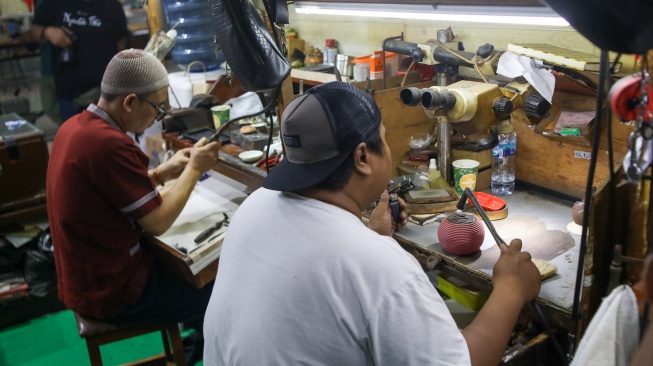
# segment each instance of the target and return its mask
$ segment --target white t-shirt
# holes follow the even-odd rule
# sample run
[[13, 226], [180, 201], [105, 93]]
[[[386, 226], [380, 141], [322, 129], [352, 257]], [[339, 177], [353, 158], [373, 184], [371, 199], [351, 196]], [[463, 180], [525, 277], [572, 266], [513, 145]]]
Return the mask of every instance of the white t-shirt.
[[204, 323], [204, 365], [211, 365], [435, 365], [470, 365], [470, 358], [466, 343], [444, 303], [415, 259], [391, 238], [379, 235], [366, 227], [359, 218], [336, 206], [294, 194], [262, 189], [252, 193], [235, 213], [222, 249], [218, 273]]

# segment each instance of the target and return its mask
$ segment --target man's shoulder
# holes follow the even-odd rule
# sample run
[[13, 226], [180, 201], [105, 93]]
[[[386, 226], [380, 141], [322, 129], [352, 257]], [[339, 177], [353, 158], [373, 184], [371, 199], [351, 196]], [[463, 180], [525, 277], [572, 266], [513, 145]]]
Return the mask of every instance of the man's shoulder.
[[67, 144], [74, 146], [74, 150], [81, 155], [85, 154], [112, 153], [109, 155], [115, 155], [121, 151], [128, 151], [130, 155], [134, 154], [139, 148], [127, 134], [111, 126], [100, 118], [86, 111], [84, 111], [78, 115], [73, 117], [65, 122], [61, 127], [55, 137], [54, 145]]

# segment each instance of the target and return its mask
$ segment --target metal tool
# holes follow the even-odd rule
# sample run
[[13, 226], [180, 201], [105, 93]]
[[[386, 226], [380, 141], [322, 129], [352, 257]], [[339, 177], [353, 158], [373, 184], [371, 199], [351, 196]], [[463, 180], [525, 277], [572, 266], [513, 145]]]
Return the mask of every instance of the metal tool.
[[613, 259], [610, 265], [610, 272], [608, 288], [607, 293], [611, 293], [621, 282], [623, 269], [623, 264], [629, 263], [634, 264], [643, 264], [644, 260], [640, 258], [629, 257], [622, 254], [623, 253], [623, 249], [621, 245], [617, 244], [614, 248], [614, 254]]
[[415, 185], [410, 178], [406, 178], [404, 175], [404, 180], [399, 183], [399, 185], [395, 185], [392, 181], [389, 185], [388, 183], [387, 189], [389, 194], [403, 194], [410, 191], [414, 190], [416, 187]]
[[221, 228], [224, 224], [228, 222], [229, 218], [227, 214], [223, 213], [224, 216], [222, 220], [218, 221], [215, 223], [210, 227], [199, 234], [194, 240], [194, 242], [198, 244], [209, 238], [215, 231]]
[[499, 248], [501, 249], [500, 244], [506, 244], [504, 240], [499, 236], [491, 221], [478, 201], [473, 191], [469, 188], [465, 188], [456, 206], [458, 210], [463, 210], [468, 197], [472, 201], [473, 205], [488, 228]]

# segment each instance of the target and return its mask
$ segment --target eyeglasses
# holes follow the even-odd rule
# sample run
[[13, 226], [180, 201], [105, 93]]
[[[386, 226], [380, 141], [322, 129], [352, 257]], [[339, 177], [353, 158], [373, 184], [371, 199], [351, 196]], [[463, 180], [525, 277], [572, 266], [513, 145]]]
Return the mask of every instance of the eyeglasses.
[[140, 95], [137, 95], [138, 98], [144, 101], [150, 105], [157, 111], [157, 116], [156, 114], [155, 120], [161, 120], [168, 112], [165, 108], [165, 103], [162, 103], [158, 106], [146, 98]]

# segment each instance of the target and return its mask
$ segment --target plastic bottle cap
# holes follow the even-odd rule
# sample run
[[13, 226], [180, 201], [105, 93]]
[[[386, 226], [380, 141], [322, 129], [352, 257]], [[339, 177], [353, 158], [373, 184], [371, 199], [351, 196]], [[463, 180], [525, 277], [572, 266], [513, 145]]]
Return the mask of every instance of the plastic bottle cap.
[[326, 47], [336, 48], [336, 40], [334, 39], [326, 39]]
[[430, 159], [429, 169], [437, 169], [437, 166], [436, 159]]

